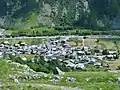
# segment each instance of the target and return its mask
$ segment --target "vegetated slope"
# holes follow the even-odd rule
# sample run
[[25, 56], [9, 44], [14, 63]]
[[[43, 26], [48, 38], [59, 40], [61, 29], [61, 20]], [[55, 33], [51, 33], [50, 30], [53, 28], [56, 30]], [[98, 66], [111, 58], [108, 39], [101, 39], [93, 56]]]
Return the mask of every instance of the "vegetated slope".
[[0, 23], [2, 26], [14, 28], [28, 28], [32, 27], [49, 26], [70, 26], [90, 28], [108, 28], [119, 29], [120, 19], [119, 15], [120, 13], [120, 1], [118, 0], [1, 0], [0, 3]]
[[[0, 82], [5, 83], [17, 83], [21, 82], [22, 83], [26, 81], [26, 80], [30, 80], [26, 78], [26, 77], [30, 76], [31, 78], [32, 80], [32, 78], [37, 79], [42, 77], [47, 74], [40, 72], [36, 72], [31, 69], [26, 65], [21, 65], [21, 64], [10, 61], [11, 60], [0, 59]], [[36, 75], [37, 75], [37, 78], [33, 77]]]
[[[2, 83], [2, 87], [1, 85], [0, 89], [4, 90], [8, 89], [13, 90], [15, 90], [19, 88], [19, 90], [25, 89], [26, 90], [44, 90], [64, 90], [64, 89], [60, 88], [62, 87], [52, 86], [54, 85], [67, 86], [66, 89], [65, 90], [70, 90], [73, 88], [67, 89], [67, 88], [68, 87], [78, 87], [87, 90], [95, 90], [99, 89], [108, 90], [118, 90], [120, 89], [120, 85], [118, 84], [116, 84], [117, 79], [120, 75], [120, 73], [101, 72], [69, 72], [64, 75], [59, 82], [55, 83], [56, 82], [51, 82], [51, 78], [53, 78], [56, 76], [52, 75], [47, 75], [47, 77], [41, 77], [40, 79], [26, 80], [26, 82], [22, 82], [18, 83], [11, 79], [13, 76], [17, 79], [14, 80], [20, 80], [20, 77], [24, 79], [26, 76], [27, 75], [23, 75], [26, 71], [29, 75], [29, 76], [33, 75], [34, 76], [33, 72], [30, 72], [30, 70], [26, 70], [25, 67], [19, 64], [11, 62], [7, 62], [2, 59], [0, 61], [0, 86]], [[67, 78], [70, 77], [76, 78], [76, 80], [75, 82], [71, 82], [67, 81]], [[79, 90], [77, 89], [77, 88], [72, 90], [74, 90]], [[18, 72], [22, 72], [21, 74]], [[39, 74], [42, 75], [42, 74], [43, 73]], [[50, 83], [51, 85], [49, 85]]]

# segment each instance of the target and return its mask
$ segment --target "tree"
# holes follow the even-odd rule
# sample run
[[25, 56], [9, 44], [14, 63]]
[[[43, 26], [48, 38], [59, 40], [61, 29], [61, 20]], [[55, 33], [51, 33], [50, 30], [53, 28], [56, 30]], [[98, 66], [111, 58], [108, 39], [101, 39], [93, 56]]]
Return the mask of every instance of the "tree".
[[104, 49], [102, 53], [104, 55], [108, 55], [109, 53], [107, 49]]

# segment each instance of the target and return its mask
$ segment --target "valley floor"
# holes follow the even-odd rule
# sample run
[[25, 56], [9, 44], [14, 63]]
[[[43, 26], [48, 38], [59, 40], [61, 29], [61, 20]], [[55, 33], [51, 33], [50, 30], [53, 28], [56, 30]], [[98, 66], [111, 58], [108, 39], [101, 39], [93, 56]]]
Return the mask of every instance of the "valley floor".
[[[3, 90], [8, 90], [6, 89], [13, 90], [50, 90], [120, 90], [120, 84], [117, 83], [120, 82], [118, 79], [120, 78], [120, 71], [115, 69], [120, 65], [120, 59], [113, 61], [106, 61], [109, 65], [111, 67], [109, 67], [112, 71], [116, 71], [115, 72], [101, 71], [82, 71], [66, 72], [65, 75], [60, 76], [60, 75], [47, 74], [47, 76], [43, 76], [38, 79], [35, 79], [27, 80], [24, 82], [13, 82], [15, 81], [8, 79], [9, 75], [11, 75], [22, 76], [18, 74], [18, 72], [27, 71], [27, 70], [23, 68], [24, 67], [20, 65], [20, 66], [16, 64], [14, 65], [7, 61], [2, 58], [0, 61], [0, 88]], [[85, 41], [85, 45], [88, 46], [92, 47], [92, 48], [96, 45], [100, 48], [102, 49], [107, 48], [107, 49], [120, 50], [120, 39], [106, 39], [108, 38], [103, 39], [99, 39], [99, 43], [95, 43], [95, 42], [97, 39], [98, 38], [93, 38], [91, 39], [86, 39]], [[41, 38], [39, 39], [31, 39], [33, 40], [27, 39], [18, 39], [20, 40], [27, 41], [29, 45], [30, 44], [39, 43], [42, 41]], [[19, 41], [15, 38], [13, 39], [9, 39], [10, 43], [13, 44]], [[69, 41], [69, 44], [75, 46], [76, 44], [73, 40]], [[52, 81], [56, 76], [59, 77], [60, 77], [60, 79], [56, 81]], [[73, 78], [76, 80], [74, 81], [68, 81], [68, 78]], [[0, 41], [9, 40], [7, 39], [3, 39]], [[82, 45], [81, 44], [79, 41], [78, 46]], [[32, 58], [35, 56], [29, 56], [29, 58], [28, 59], [32, 57]], [[117, 48], [116, 46], [115, 41], [117, 42]], [[30, 71], [28, 74], [32, 74]], [[23, 75], [22, 77], [24, 77]], [[34, 41], [36, 42], [33, 42]]]

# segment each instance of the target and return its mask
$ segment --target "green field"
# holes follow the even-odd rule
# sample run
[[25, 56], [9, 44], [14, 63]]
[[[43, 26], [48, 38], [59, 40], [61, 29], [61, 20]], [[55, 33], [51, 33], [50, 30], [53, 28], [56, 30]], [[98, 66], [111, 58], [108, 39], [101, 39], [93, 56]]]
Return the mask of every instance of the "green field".
[[42, 36], [49, 35], [47, 36], [52, 35], [59, 33], [57, 32], [59, 31], [57, 31], [53, 28], [49, 28], [41, 27], [41, 28], [27, 29], [19, 29], [9, 30], [5, 30], [4, 34], [6, 35], [17, 36]]
[[20, 39], [0, 39], [0, 43], [5, 42], [3, 41], [8, 41], [11, 45], [12, 43], [12, 45], [17, 43], [21, 41], [22, 42], [24, 42], [29, 45], [39, 44], [43, 42], [44, 41], [46, 41], [46, 39], [38, 38], [24, 38]]
[[[116, 84], [116, 80], [118, 76], [119, 78], [120, 74], [120, 73], [115, 74], [117, 73], [103, 72], [68, 72], [68, 74], [67, 72], [60, 81], [55, 83], [48, 80], [50, 80], [49, 75], [49, 77], [35, 81], [31, 81], [34, 83], [42, 83], [51, 84], [59, 86], [59, 85], [61, 86], [76, 87], [80, 88], [84, 90], [101, 90], [99, 89], [104, 90], [120, 90], [120, 85]], [[66, 81], [67, 77], [73, 77], [77, 79], [75, 80], [77, 81], [73, 82]]]
[[[28, 29], [9, 29], [4, 31], [4, 35], [10, 36], [8, 35], [15, 36], [48, 36], [63, 35], [78, 35], [82, 36], [87, 35], [107, 35], [120, 36], [120, 30], [106, 30], [102, 31], [98, 30], [86, 29], [77, 28], [67, 27], [46, 27], [34, 28], [35, 27]], [[29, 24], [33, 24], [34, 20], [35, 19], [31, 19], [27, 21], [31, 22], [30, 23], [29, 22], [27, 26], [29, 26]], [[34, 14], [33, 15], [34, 17]]]

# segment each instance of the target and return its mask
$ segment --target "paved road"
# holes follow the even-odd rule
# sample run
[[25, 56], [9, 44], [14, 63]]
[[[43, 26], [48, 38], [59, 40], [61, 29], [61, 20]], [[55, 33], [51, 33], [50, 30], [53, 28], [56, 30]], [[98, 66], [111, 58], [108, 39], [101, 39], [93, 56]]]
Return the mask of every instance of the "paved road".
[[[7, 39], [22, 39], [25, 38], [23, 39], [32, 38], [45, 38], [46, 39], [55, 38], [59, 37], [64, 39], [75, 38], [82, 38], [86, 36], [79, 36], [75, 35], [77, 36], [73, 35], [69, 35], [71, 36], [46, 36], [32, 37], [25, 37], [27, 36], [21, 37], [17, 37], [11, 38], [13, 37], [9, 38], [4, 38]], [[92, 38], [120, 38], [120, 36], [116, 36], [104, 35], [99, 35], [95, 36], [97, 35], [93, 35], [91, 36], [87, 36], [85, 37]]]

